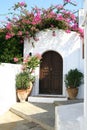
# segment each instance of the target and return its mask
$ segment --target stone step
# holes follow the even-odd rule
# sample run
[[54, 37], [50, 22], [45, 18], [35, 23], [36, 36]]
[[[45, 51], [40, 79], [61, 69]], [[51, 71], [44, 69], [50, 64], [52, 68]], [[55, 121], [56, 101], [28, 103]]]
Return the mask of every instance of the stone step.
[[56, 106], [65, 105], [72, 104], [81, 103], [85, 100], [81, 99], [76, 99], [72, 100], [62, 101], [54, 101], [54, 105]]
[[67, 101], [67, 98], [64, 96], [49, 96], [45, 95], [47, 96], [30, 96], [28, 97], [28, 101], [31, 102], [44, 103], [54, 103], [56, 101]]
[[34, 122], [38, 124], [46, 130], [54, 130], [55, 120], [55, 108], [53, 104], [37, 103], [31, 103], [26, 102], [22, 103], [17, 103], [11, 107], [10, 111], [23, 118], [29, 121], [30, 121]]

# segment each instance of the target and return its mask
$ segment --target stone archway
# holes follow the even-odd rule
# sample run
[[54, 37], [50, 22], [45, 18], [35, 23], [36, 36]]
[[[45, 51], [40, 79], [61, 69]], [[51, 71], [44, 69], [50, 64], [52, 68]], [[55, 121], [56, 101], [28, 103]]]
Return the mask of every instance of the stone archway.
[[54, 51], [49, 51], [45, 52], [42, 56], [42, 60], [40, 66], [39, 86], [39, 94], [44, 94], [57, 95], [55, 94], [59, 95], [62, 95], [63, 92], [62, 91], [63, 75], [63, 60], [60, 54]]

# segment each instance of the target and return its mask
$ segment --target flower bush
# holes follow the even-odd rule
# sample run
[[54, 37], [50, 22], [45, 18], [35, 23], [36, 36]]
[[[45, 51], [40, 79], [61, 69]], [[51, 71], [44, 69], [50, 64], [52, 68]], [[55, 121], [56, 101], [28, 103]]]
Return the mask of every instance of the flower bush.
[[16, 37], [11, 38], [7, 40], [5, 40], [5, 34], [6, 36], [5, 32], [0, 32], [0, 62], [3, 63], [14, 63], [13, 59], [15, 56], [18, 57], [22, 57], [23, 55], [23, 44], [20, 43], [20, 38]]
[[[70, 1], [72, 0], [64, 0], [64, 4], [63, 5], [59, 5], [53, 6], [53, 5], [47, 9], [39, 9], [38, 7], [32, 8], [31, 12], [28, 11], [26, 7], [27, 7], [26, 3], [22, 2], [19, 2], [13, 6], [14, 14], [13, 12], [13, 17], [10, 19], [9, 17], [6, 26], [5, 24], [6, 39], [9, 39], [15, 36], [19, 37], [23, 40], [26, 37], [30, 39], [32, 37], [35, 39], [33, 40], [38, 40], [35, 38], [35, 34], [41, 30], [48, 29], [52, 29], [56, 28], [65, 30], [68, 33], [72, 32], [70, 31], [75, 31], [79, 33], [82, 38], [83, 38], [83, 31], [82, 29], [78, 27], [78, 19], [76, 15], [72, 12], [66, 9], [65, 10], [65, 6], [69, 3], [75, 5], [75, 4]], [[18, 12], [16, 15], [15, 12], [18, 11]], [[55, 33], [53, 33], [53, 36], [55, 36]]]
[[23, 64], [22, 65], [22, 69], [21, 67], [22, 71], [30, 73], [29, 74], [29, 75], [33, 73], [36, 67], [38, 67], [39, 63], [40, 65], [41, 55], [39, 54], [34, 55], [36, 56], [29, 56], [29, 55], [24, 58], [22, 57], [20, 58], [14, 57], [14, 62], [19, 63]]
[[24, 58], [22, 57], [20, 58], [14, 57], [14, 62], [19, 63], [23, 64], [22, 65], [22, 69], [21, 67], [22, 71], [16, 75], [16, 89], [25, 89], [29, 88], [29, 87], [33, 82], [34, 84], [35, 78], [35, 77], [33, 73], [34, 73], [35, 68], [39, 66], [41, 58], [41, 55], [39, 54], [34, 55], [36, 56], [29, 56], [28, 54], [28, 56]]

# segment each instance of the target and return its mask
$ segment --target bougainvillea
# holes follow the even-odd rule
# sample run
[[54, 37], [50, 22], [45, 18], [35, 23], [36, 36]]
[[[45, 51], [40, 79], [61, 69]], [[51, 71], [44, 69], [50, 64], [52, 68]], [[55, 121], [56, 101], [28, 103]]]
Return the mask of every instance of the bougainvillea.
[[[71, 0], [64, 0], [64, 4], [63, 5], [59, 5], [53, 6], [53, 5], [47, 9], [40, 9], [37, 7], [32, 8], [31, 12], [30, 12], [25, 8], [27, 7], [26, 3], [22, 2], [19, 2], [13, 6], [14, 14], [13, 12], [13, 17], [10, 19], [9, 17], [6, 26], [5, 24], [6, 39], [9, 39], [15, 36], [19, 37], [23, 40], [25, 37], [29, 38], [33, 37], [35, 40], [35, 34], [41, 30], [47, 29], [47, 28], [51, 29], [56, 28], [65, 30], [68, 33], [72, 32], [70, 31], [75, 31], [79, 33], [82, 38], [83, 36], [83, 30], [80, 28], [78, 26], [77, 16], [69, 10], [65, 9], [65, 6], [69, 3], [73, 4], [72, 3]], [[53, 34], [54, 37], [56, 35], [54, 31]], [[20, 11], [16, 14], [15, 13], [16, 11]]]

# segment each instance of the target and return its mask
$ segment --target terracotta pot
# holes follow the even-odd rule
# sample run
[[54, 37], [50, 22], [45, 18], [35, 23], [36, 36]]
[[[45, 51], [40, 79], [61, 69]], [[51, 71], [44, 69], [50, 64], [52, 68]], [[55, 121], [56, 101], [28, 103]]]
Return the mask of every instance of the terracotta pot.
[[27, 97], [30, 96], [30, 95], [32, 91], [32, 87], [33, 89], [32, 83], [29, 88], [27, 90]]
[[76, 99], [78, 92], [78, 88], [67, 88], [68, 95], [69, 97], [67, 98], [72, 99]]
[[21, 90], [17, 90], [17, 96], [20, 102], [25, 102], [28, 97], [31, 93], [32, 89], [32, 84], [29, 88]]

